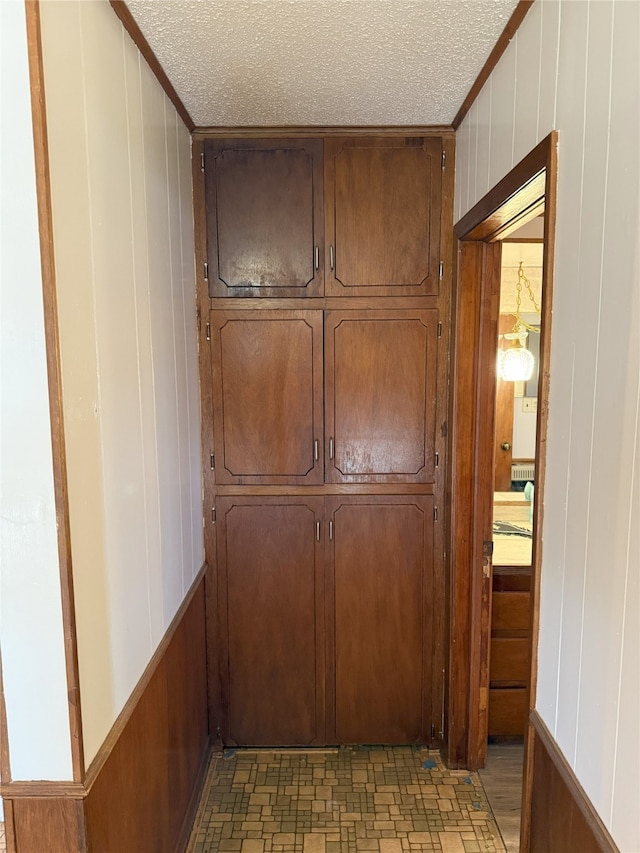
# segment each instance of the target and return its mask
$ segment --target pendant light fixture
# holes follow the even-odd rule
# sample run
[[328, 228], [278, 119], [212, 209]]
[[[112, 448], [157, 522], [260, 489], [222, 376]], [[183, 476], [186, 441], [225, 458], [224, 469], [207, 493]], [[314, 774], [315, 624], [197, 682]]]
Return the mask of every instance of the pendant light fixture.
[[526, 347], [526, 343], [529, 332], [540, 333], [540, 327], [531, 325], [524, 321], [520, 314], [522, 286], [526, 287], [530, 299], [539, 317], [541, 316], [540, 307], [536, 301], [529, 280], [524, 273], [520, 262], [518, 270], [518, 280], [516, 286], [516, 306], [515, 321], [512, 331], [501, 336], [506, 340], [514, 342], [512, 346], [499, 350], [498, 363], [498, 371], [501, 378], [505, 381], [528, 381], [533, 374], [535, 366], [535, 359], [532, 353]]

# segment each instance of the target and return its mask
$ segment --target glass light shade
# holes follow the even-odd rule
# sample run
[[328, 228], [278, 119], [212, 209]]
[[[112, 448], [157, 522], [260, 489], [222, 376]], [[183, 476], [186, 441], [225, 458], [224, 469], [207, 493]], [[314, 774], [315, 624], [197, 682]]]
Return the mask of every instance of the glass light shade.
[[499, 369], [502, 379], [506, 381], [527, 381], [532, 377], [535, 365], [535, 359], [532, 353], [527, 349], [521, 346], [517, 346], [502, 351], [502, 353], [499, 363]]

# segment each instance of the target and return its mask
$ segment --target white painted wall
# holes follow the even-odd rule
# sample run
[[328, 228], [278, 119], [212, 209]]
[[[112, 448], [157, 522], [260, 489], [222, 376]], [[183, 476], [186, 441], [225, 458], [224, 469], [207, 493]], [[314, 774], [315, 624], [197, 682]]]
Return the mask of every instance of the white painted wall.
[[0, 370], [0, 640], [12, 779], [68, 780], [73, 777], [66, 681], [49, 412], [32, 127], [24, 3], [0, 2]]
[[189, 134], [107, 1], [42, 2], [42, 34], [49, 140], [73, 562], [85, 755], [87, 763], [94, 757], [153, 654], [203, 562], [193, 220]]
[[460, 128], [457, 153], [456, 220], [554, 128], [559, 131], [559, 171], [543, 553], [537, 708], [622, 852], [640, 851], [640, 547], [640, 449], [638, 428], [640, 399], [640, 249], [640, 73], [640, 2], [622, 0], [537, 0]]

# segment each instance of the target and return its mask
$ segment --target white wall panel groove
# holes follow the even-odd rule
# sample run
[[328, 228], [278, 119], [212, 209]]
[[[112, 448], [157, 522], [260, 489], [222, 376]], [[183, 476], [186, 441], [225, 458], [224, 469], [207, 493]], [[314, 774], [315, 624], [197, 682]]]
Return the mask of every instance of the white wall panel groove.
[[[478, 98], [478, 111], [468, 113], [458, 136], [457, 170], [456, 211], [461, 217], [553, 128], [559, 130], [559, 167], [544, 528], [537, 708], [622, 851], [640, 850], [638, 791], [640, 787], [638, 620], [638, 460], [639, 330], [640, 140], [640, 77], [636, 60], [640, 51], [640, 3], [621, 0], [537, 0], [517, 33], [514, 54], [505, 53]], [[472, 123], [478, 123], [475, 178], [469, 171]], [[490, 99], [490, 123], [481, 117]]]
[[195, 280], [190, 182], [181, 184], [181, 171], [190, 160], [190, 139], [174, 109], [106, 1], [86, 3], [43, 4], [43, 37], [63, 379], [63, 402], [68, 445], [71, 536], [78, 629], [78, 648], [86, 762], [90, 763], [143, 672], [202, 563], [202, 536], [200, 498], [200, 458], [198, 424], [190, 421], [198, 386], [195, 326]]

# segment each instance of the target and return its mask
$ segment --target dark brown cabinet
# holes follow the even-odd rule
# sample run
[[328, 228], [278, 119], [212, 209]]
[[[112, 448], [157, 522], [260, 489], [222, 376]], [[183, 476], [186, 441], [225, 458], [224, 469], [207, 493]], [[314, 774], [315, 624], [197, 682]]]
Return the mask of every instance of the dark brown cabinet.
[[254, 746], [310, 746], [359, 743], [420, 744], [437, 742], [444, 728], [444, 604], [443, 535], [437, 523], [437, 495], [445, 495], [439, 456], [446, 448], [447, 345], [441, 350], [441, 332], [450, 304], [441, 290], [442, 137], [406, 135], [204, 141], [205, 222], [199, 230], [208, 297], [207, 339], [211, 358], [203, 374], [205, 457], [205, 494], [214, 527], [208, 529], [211, 572], [209, 632], [212, 726], [227, 744]]
[[430, 695], [430, 657], [432, 614], [432, 554], [433, 498], [429, 496], [394, 497], [359, 496], [327, 498], [330, 532], [330, 605], [331, 635], [334, 639], [334, 676], [332, 680], [331, 725], [330, 740], [339, 743], [419, 743], [427, 739], [426, 704]]
[[386, 482], [425, 483], [433, 481], [434, 459], [437, 312], [429, 310], [329, 311], [325, 320], [326, 434], [327, 481], [334, 483], [363, 483]]
[[207, 260], [210, 296], [314, 296], [323, 292], [323, 229], [322, 142], [318, 140], [210, 140], [205, 143], [207, 218]]
[[433, 597], [433, 496], [365, 496], [332, 497], [238, 496], [221, 498], [218, 507], [218, 551], [222, 652], [222, 691], [227, 713], [226, 743], [249, 745], [312, 745], [322, 743], [424, 743], [428, 738], [428, 714]]
[[437, 294], [440, 255], [441, 171], [441, 142], [437, 139], [419, 137], [331, 139], [325, 141], [326, 248], [325, 259], [326, 268], [325, 291], [327, 295], [348, 296], [409, 296]]
[[227, 709], [225, 743], [248, 745], [308, 745], [324, 742], [324, 621], [323, 606], [324, 559], [318, 529], [322, 515], [323, 498], [274, 497], [270, 498], [235, 497], [220, 499], [218, 506], [219, 528], [218, 543], [220, 614], [222, 621], [220, 628], [223, 650], [223, 700]]
[[217, 481], [222, 484], [315, 484], [323, 482], [322, 447], [323, 380], [322, 367], [322, 313], [311, 311], [215, 311], [211, 313], [211, 351], [213, 370], [215, 456]]

